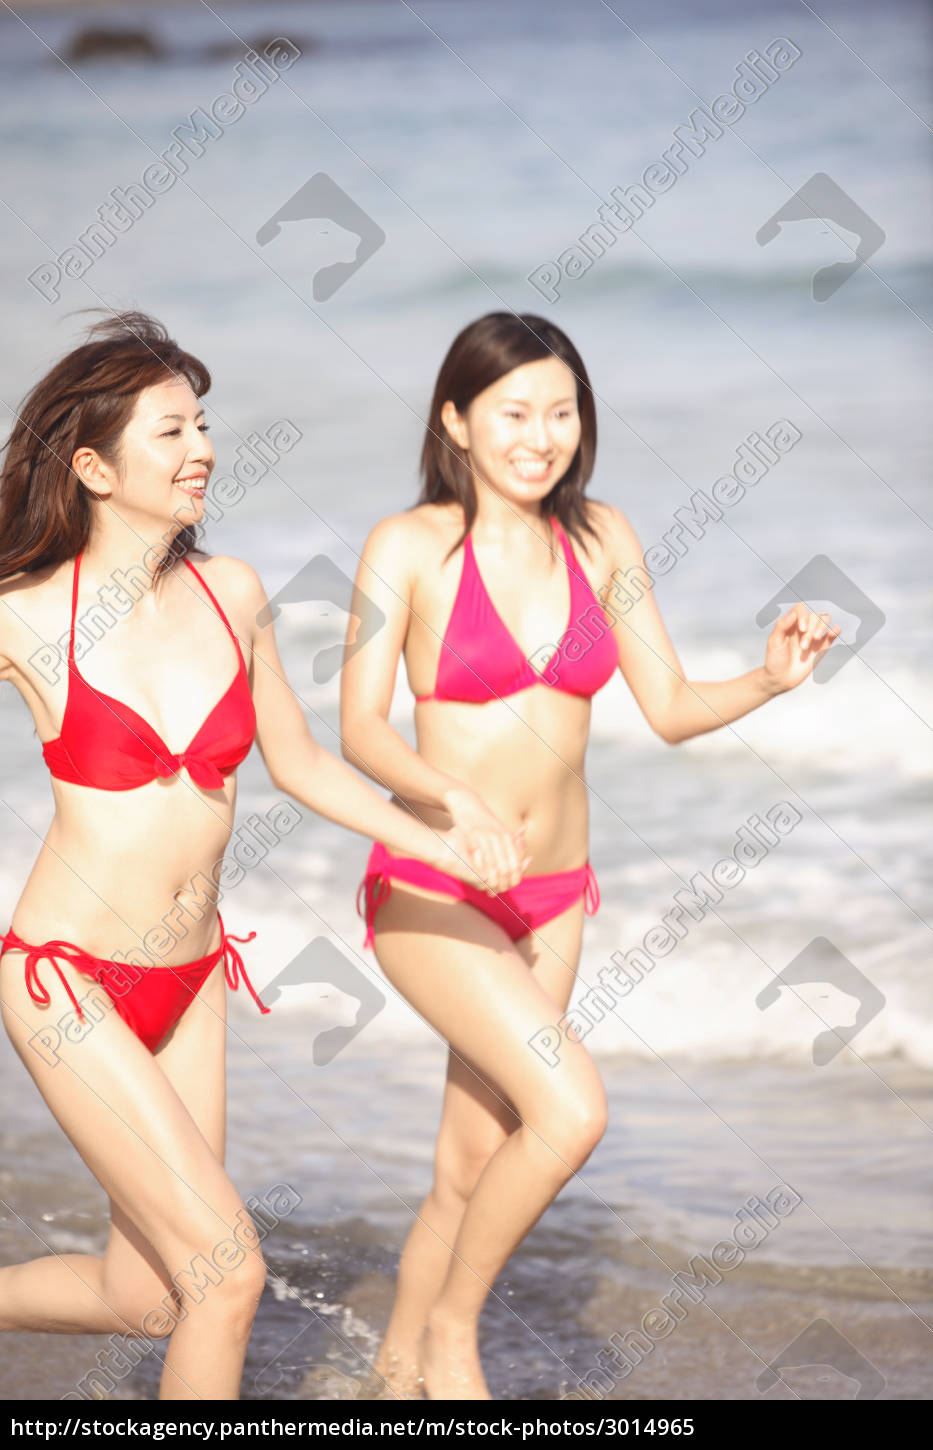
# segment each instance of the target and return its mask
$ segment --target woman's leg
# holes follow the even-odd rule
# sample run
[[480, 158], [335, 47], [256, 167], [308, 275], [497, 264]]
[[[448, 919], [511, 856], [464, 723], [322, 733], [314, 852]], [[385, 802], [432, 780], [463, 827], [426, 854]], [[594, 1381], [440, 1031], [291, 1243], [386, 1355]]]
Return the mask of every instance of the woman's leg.
[[[452, 1048], [448, 1060], [447, 1081], [435, 1155], [434, 1182], [409, 1234], [400, 1259], [395, 1300], [385, 1337], [373, 1369], [397, 1395], [420, 1394], [419, 1344], [429, 1314], [440, 1293], [450, 1265], [450, 1253], [471, 1194], [488, 1161], [520, 1122], [509, 1104], [479, 1075], [475, 1065], [464, 1062]], [[582, 900], [563, 913], [513, 944], [555, 1006], [555, 1019], [568, 1008], [579, 959], [584, 916]]]
[[[395, 1300], [383, 1342], [373, 1369], [395, 1395], [420, 1395], [419, 1342], [430, 1311], [438, 1297], [449, 1267], [451, 1250], [470, 1196], [489, 1159], [519, 1124], [514, 1111], [478, 1073], [475, 1066], [464, 1062], [452, 1048], [449, 1054], [446, 1086], [436, 1149], [433, 1184], [408, 1235], [399, 1263]], [[579, 959], [584, 915], [582, 900], [563, 913], [513, 944], [556, 1007], [555, 1018], [567, 1009]]]
[[434, 1184], [405, 1249], [404, 1281], [377, 1369], [390, 1372], [398, 1388], [411, 1388], [411, 1348], [419, 1317], [430, 1315], [424, 1369], [427, 1392], [435, 1398], [487, 1398], [476, 1349], [476, 1329], [482, 1303], [505, 1262], [564, 1184], [588, 1157], [605, 1127], [605, 1096], [594, 1064], [581, 1044], [566, 1044], [558, 1064], [550, 1068], [529, 1044], [537, 1030], [552, 1025], [568, 1001], [579, 951], [582, 902], [539, 930], [537, 939], [515, 945], [485, 916], [462, 903], [436, 901], [393, 884], [392, 897], [380, 908], [376, 948], [386, 976], [450, 1043], [452, 1054], [461, 1059], [445, 1097]]
[[409, 1232], [399, 1262], [395, 1298], [386, 1333], [374, 1364], [374, 1371], [393, 1395], [411, 1397], [421, 1394], [420, 1342], [429, 1313], [438, 1297], [449, 1268], [451, 1252], [471, 1191], [490, 1157], [519, 1123], [513, 1111], [450, 1049], [441, 1121], [435, 1153], [434, 1182]]
[[[222, 1167], [223, 1117], [224, 977], [219, 964], [157, 1056], [151, 1055], [114, 1011], [107, 1012], [79, 1041], [68, 1042], [64, 1033], [53, 1054], [29, 1039], [68, 1014], [70, 1003], [54, 970], [42, 974], [53, 1001], [47, 1009], [33, 1003], [25, 988], [22, 954], [10, 951], [0, 961], [0, 993], [4, 1023], [18, 1053], [57, 1120], [115, 1205], [111, 1237], [104, 1256], [56, 1255], [0, 1270], [0, 1327], [163, 1336], [171, 1333], [160, 1398], [236, 1398], [249, 1333], [266, 1275], [257, 1237], [244, 1205]], [[87, 980], [64, 962], [62, 968], [80, 998], [87, 992]]]

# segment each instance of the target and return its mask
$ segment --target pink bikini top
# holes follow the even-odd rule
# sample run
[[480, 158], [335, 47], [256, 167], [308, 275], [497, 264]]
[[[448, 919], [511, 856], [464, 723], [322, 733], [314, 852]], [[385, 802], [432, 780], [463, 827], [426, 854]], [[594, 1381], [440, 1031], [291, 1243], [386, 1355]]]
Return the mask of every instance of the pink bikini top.
[[464, 556], [459, 586], [441, 649], [434, 694], [416, 696], [416, 701], [441, 700], [481, 703], [517, 693], [540, 683], [569, 694], [590, 697], [606, 683], [619, 665], [617, 644], [610, 623], [578, 563], [571, 545], [555, 518], [554, 522], [567, 564], [570, 588], [569, 622], [555, 652], [540, 673], [530, 663], [491, 602], [476, 563], [470, 534], [463, 543]]
[[244, 659], [232, 627], [209, 587], [193, 564], [183, 560], [207, 593], [237, 648], [238, 667], [234, 679], [185, 750], [173, 755], [152, 725], [129, 706], [91, 686], [80, 673], [75, 662], [75, 622], [81, 554], [74, 561], [71, 628], [68, 660], [69, 684], [60, 736], [43, 744], [42, 753], [53, 777], [67, 782], [112, 791], [130, 790], [160, 777], [174, 777], [184, 766], [197, 786], [205, 790], [219, 789], [248, 753], [255, 736], [256, 718]]

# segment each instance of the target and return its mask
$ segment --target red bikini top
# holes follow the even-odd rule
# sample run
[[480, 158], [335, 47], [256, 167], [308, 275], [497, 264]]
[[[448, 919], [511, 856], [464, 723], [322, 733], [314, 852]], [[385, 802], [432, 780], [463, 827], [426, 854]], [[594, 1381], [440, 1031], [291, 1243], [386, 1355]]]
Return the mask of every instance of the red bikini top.
[[242, 652], [228, 619], [197, 569], [186, 558], [185, 562], [201, 584], [224, 623], [237, 648], [238, 670], [232, 683], [209, 714], [188, 747], [179, 754], [172, 754], [154, 728], [131, 707], [95, 689], [81, 676], [75, 661], [75, 621], [81, 553], [74, 563], [71, 627], [68, 660], [69, 684], [61, 732], [56, 739], [43, 743], [42, 753], [53, 777], [67, 782], [104, 790], [128, 790], [148, 783], [158, 777], [172, 777], [185, 767], [196, 785], [205, 790], [222, 789], [225, 776], [231, 774], [247, 755], [255, 735], [256, 717]]
[[617, 644], [610, 623], [578, 563], [571, 545], [555, 518], [555, 524], [567, 564], [570, 588], [569, 622], [556, 650], [540, 673], [530, 663], [491, 602], [476, 563], [470, 534], [464, 541], [464, 555], [459, 586], [441, 649], [434, 694], [416, 696], [416, 700], [451, 700], [480, 703], [514, 694], [541, 683], [568, 694], [590, 697], [607, 682], [619, 665]]

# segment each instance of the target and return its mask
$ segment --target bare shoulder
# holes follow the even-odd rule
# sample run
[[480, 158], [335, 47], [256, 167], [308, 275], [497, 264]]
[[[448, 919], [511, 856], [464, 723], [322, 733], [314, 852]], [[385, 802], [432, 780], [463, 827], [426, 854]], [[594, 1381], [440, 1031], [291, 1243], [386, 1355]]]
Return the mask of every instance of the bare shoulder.
[[258, 609], [266, 601], [265, 590], [257, 571], [244, 560], [227, 555], [208, 555], [194, 549], [188, 557], [202, 575], [212, 591], [234, 606], [241, 605], [247, 609], [255, 603]]
[[72, 573], [72, 560], [60, 564], [48, 565], [34, 571], [21, 571], [0, 581], [0, 670], [6, 669], [10, 663], [35, 649], [37, 641], [54, 640], [68, 630], [70, 618], [70, 589]]
[[597, 547], [604, 557], [617, 557], [621, 554], [629, 558], [634, 552], [641, 558], [641, 551], [635, 530], [627, 516], [617, 507], [606, 502], [594, 499], [587, 499], [588, 518], [596, 531], [599, 542]]
[[439, 563], [462, 530], [463, 510], [455, 505], [424, 504], [386, 517], [378, 522], [369, 532], [363, 552], [366, 559], [392, 560], [394, 576], [413, 577], [423, 570], [426, 563]]

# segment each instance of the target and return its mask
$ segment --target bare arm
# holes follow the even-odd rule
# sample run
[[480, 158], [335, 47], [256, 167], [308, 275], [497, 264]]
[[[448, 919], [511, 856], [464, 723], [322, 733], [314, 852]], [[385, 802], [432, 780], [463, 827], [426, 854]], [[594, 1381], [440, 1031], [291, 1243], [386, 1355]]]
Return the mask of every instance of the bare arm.
[[410, 614], [408, 602], [414, 582], [410, 575], [409, 548], [404, 526], [393, 517], [375, 526], [365, 543], [354, 587], [351, 615], [360, 621], [377, 609], [385, 620], [380, 630], [359, 650], [346, 658], [341, 677], [341, 731], [343, 756], [355, 766], [406, 799], [446, 809], [450, 798], [463, 788], [461, 782], [430, 765], [388, 722], [399, 661], [407, 633]]
[[301, 704], [288, 683], [278, 652], [272, 621], [261, 627], [256, 620], [269, 601], [255, 570], [241, 561], [228, 561], [229, 595], [237, 601], [240, 616], [250, 620], [253, 675], [252, 695], [257, 719], [257, 743], [273, 783], [313, 811], [366, 837], [382, 840], [391, 852], [415, 857], [481, 887], [485, 885], [469, 864], [467, 844], [460, 829], [434, 831], [409, 811], [386, 800], [362, 780], [357, 772], [323, 747], [311, 736]]
[[384, 622], [364, 646], [346, 657], [341, 679], [341, 733], [344, 758], [407, 800], [445, 809], [455, 825], [465, 831], [471, 861], [499, 891], [516, 885], [530, 861], [524, 854], [523, 830], [513, 836], [472, 789], [430, 764], [401, 737], [388, 720], [398, 668], [409, 625], [415, 576], [423, 561], [416, 525], [405, 515], [386, 518], [373, 529], [365, 542], [355, 584], [351, 613], [360, 621], [377, 609]]
[[644, 576], [643, 551], [629, 522], [618, 510], [604, 506], [608, 523], [613, 584], [600, 593], [607, 608], [619, 618], [615, 628], [620, 660], [620, 669], [652, 730], [671, 745], [731, 723], [804, 680], [841, 631], [829, 625], [829, 615], [818, 615], [799, 602], [776, 622], [767, 641], [765, 664], [729, 680], [708, 682], [688, 680], [664, 625], [651, 587], [626, 595], [619, 582]]

